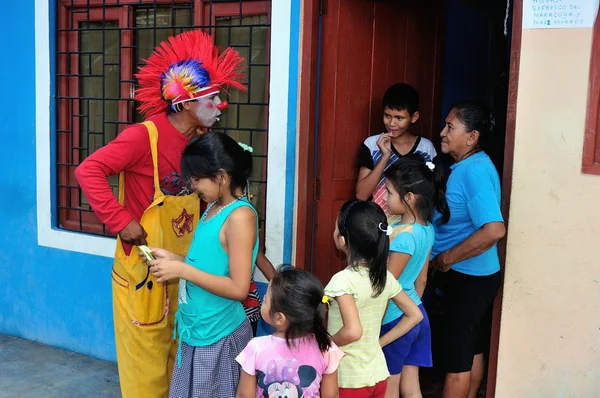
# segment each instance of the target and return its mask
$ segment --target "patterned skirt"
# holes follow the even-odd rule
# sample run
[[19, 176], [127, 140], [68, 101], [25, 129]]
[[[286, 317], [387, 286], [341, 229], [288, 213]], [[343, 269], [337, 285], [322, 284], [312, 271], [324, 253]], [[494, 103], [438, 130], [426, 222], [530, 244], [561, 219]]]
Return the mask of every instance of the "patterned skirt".
[[189, 346], [185, 342], [181, 344], [181, 367], [174, 366], [170, 389], [169, 398], [234, 398], [240, 378], [240, 365], [234, 360], [252, 338], [252, 332], [250, 324], [247, 320], [230, 335], [209, 346], [199, 347]]

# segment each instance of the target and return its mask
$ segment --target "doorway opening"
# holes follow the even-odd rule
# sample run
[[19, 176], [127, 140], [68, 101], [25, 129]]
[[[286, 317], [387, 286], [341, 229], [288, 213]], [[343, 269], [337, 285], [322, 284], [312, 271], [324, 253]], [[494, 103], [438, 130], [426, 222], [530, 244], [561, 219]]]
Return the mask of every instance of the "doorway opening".
[[[346, 266], [331, 241], [337, 212], [343, 202], [355, 197], [358, 150], [364, 139], [383, 130], [381, 101], [386, 88], [395, 83], [405, 82], [415, 87], [420, 93], [420, 118], [412, 132], [432, 140], [438, 151], [442, 124], [452, 104], [460, 100], [479, 100], [489, 105], [495, 125], [492, 147], [488, 154], [496, 166], [502, 181], [502, 209], [507, 222], [512, 172], [512, 147], [514, 140], [514, 113], [520, 44], [522, 1], [448, 0], [404, 1], [368, 0], [312, 0], [303, 4], [304, 24], [303, 29], [299, 124], [298, 191], [296, 265], [311, 270], [325, 285], [333, 274]], [[479, 396], [494, 397], [501, 297], [501, 289], [495, 304], [488, 377], [482, 385]], [[435, 367], [434, 350], [434, 369], [421, 371], [423, 397], [440, 397], [444, 378]], [[501, 262], [504, 258], [504, 245], [500, 244]]]

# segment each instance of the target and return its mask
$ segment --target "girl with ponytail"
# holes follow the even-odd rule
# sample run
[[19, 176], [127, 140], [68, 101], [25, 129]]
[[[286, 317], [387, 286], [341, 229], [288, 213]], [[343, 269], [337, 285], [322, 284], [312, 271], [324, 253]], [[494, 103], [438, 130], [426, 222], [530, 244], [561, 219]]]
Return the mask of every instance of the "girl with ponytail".
[[[326, 298], [332, 298], [330, 311], [328, 330], [332, 335], [332, 339], [346, 354], [339, 366], [339, 397], [384, 397], [387, 379], [389, 375], [381, 346], [397, 339], [404, 335], [422, 320], [423, 315], [417, 306], [403, 290], [399, 283], [387, 269], [387, 263], [389, 251], [389, 237], [393, 230], [387, 223], [386, 215], [379, 205], [373, 202], [354, 200], [345, 203], [338, 214], [334, 236], [336, 247], [346, 255], [348, 267], [334, 275], [325, 289]], [[381, 321], [390, 300], [404, 312], [405, 316], [387, 333], [380, 338]]]
[[[252, 329], [240, 301], [247, 297], [251, 278], [259, 251], [258, 214], [247, 198], [247, 182], [252, 172], [252, 159], [249, 147], [240, 144], [227, 135], [215, 132], [201, 135], [188, 143], [182, 154], [181, 168], [182, 176], [196, 193], [209, 204], [197, 223], [183, 233], [194, 233], [187, 255], [183, 256], [160, 248], [151, 248], [155, 259], [146, 262], [157, 282], [163, 282], [166, 290], [167, 284], [178, 284], [178, 297], [169, 296], [165, 300], [178, 300], [177, 311], [175, 315], [175, 331], [178, 338], [178, 349], [169, 392], [170, 398], [193, 397], [234, 397], [240, 374], [240, 370], [234, 359], [252, 338]], [[176, 215], [193, 219], [193, 214], [189, 214], [183, 209], [178, 209], [176, 213], [165, 213], [160, 216], [169, 219]], [[149, 281], [146, 288], [163, 289], [162, 285], [153, 284]], [[146, 328], [152, 329], [154, 324], [145, 324]], [[157, 340], [152, 333], [149, 341]], [[148, 393], [134, 396], [150, 396]]]
[[426, 285], [429, 259], [435, 236], [432, 222], [435, 209], [441, 215], [437, 222], [446, 223], [451, 217], [445, 197], [445, 186], [444, 173], [441, 168], [430, 162], [426, 162], [421, 155], [415, 154], [403, 158], [385, 171], [387, 195], [385, 199], [390, 213], [401, 217], [401, 224], [394, 227], [394, 236], [391, 243], [388, 269], [403, 287], [405, 291], [415, 304], [419, 306], [423, 319], [420, 323], [399, 339], [390, 341], [384, 336], [406, 317], [401, 308], [391, 302], [384, 316], [381, 334], [383, 350], [391, 377], [388, 380], [386, 397], [421, 397], [419, 381], [419, 367], [432, 367], [431, 336], [429, 321], [421, 300]]
[[325, 323], [328, 307], [328, 301], [324, 295], [323, 287], [317, 278], [308, 272], [284, 264], [275, 275], [269, 285], [261, 310], [262, 318], [274, 328], [274, 334], [252, 339], [236, 359], [243, 370], [237, 392], [237, 398], [255, 398], [277, 396], [316, 398], [329, 398], [338, 397], [338, 377], [337, 370], [341, 359], [344, 354], [332, 341], [327, 331]]

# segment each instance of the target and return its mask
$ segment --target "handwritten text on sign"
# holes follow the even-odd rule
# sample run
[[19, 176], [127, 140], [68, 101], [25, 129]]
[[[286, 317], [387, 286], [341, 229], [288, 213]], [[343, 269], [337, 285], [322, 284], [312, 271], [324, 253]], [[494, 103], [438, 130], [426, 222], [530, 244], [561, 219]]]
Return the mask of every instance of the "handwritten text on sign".
[[523, 29], [566, 28], [573, 28], [592, 27], [598, 12], [598, 0], [524, 0], [523, 5]]

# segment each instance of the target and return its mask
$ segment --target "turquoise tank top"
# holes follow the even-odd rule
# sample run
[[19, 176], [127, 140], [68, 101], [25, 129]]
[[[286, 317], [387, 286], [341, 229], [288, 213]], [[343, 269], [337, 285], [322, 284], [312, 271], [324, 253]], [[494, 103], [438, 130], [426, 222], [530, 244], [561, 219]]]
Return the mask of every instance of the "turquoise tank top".
[[[176, 326], [174, 332], [179, 334], [179, 345], [183, 342], [192, 346], [208, 346], [233, 333], [245, 320], [246, 316], [241, 302], [216, 295], [188, 281], [181, 278], [179, 288], [179, 300], [178, 311], [175, 317]], [[212, 205], [207, 208], [198, 224], [188, 253], [185, 262], [204, 272], [220, 276], [229, 276], [229, 256], [221, 245], [219, 237], [222, 226], [233, 211], [244, 206], [249, 207], [256, 213], [254, 208], [245, 197], [228, 205], [207, 221], [205, 218]], [[258, 217], [257, 215], [256, 240], [252, 255], [252, 273], [254, 266], [258, 252]]]

